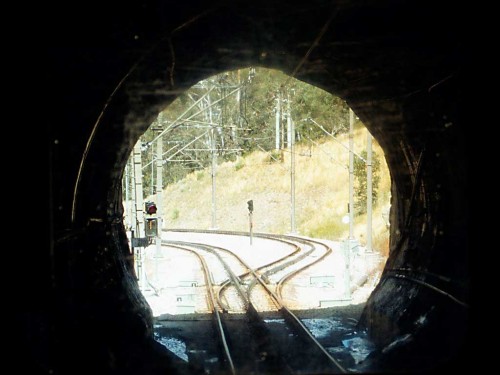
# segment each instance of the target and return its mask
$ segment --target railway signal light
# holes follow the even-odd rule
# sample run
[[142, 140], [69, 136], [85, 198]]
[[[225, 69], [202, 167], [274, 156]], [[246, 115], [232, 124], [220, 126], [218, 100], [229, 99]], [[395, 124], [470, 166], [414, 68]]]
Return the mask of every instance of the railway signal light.
[[247, 200], [248, 208], [249, 212], [252, 213], [253, 211], [253, 200], [249, 200], [248, 202]]
[[155, 203], [150, 201], [146, 201], [148, 202], [145, 202], [145, 212], [150, 215], [153, 215], [157, 213], [157, 207]]
[[156, 218], [147, 218], [146, 220], [145, 231], [146, 237], [156, 237], [158, 234], [158, 219]]

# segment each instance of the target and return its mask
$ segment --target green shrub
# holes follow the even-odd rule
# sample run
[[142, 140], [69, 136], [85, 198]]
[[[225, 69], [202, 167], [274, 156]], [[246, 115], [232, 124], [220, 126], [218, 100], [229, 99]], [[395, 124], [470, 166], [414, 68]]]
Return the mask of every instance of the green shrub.
[[270, 152], [269, 161], [270, 163], [283, 162], [284, 160], [284, 156], [282, 150], [273, 150]]
[[243, 158], [240, 158], [235, 165], [235, 171], [237, 171], [243, 168], [245, 165]]
[[325, 218], [325, 219], [322, 223], [317, 226], [313, 228], [309, 228], [307, 235], [313, 237], [326, 239], [337, 240], [341, 235], [345, 229], [346, 225], [342, 223], [340, 218], [335, 217]]

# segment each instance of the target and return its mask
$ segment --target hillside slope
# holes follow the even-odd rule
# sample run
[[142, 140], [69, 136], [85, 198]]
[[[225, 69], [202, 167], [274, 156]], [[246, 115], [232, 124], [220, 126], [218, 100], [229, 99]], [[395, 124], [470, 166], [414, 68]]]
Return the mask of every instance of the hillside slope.
[[[247, 201], [252, 199], [254, 203], [254, 232], [288, 233], [291, 229], [290, 161], [290, 150], [283, 150], [283, 162], [274, 161], [268, 152], [255, 152], [234, 162], [226, 162], [217, 166], [216, 175], [216, 227], [220, 229], [244, 231], [248, 230], [248, 216]], [[298, 233], [308, 236], [337, 240], [345, 239], [348, 235], [348, 224], [342, 223], [342, 217], [347, 214], [348, 200], [348, 152], [345, 147], [348, 143], [347, 133], [335, 139], [324, 137], [320, 143], [307, 143], [296, 146], [295, 191], [295, 220]], [[207, 229], [211, 227], [212, 213], [212, 192], [211, 169], [192, 173], [182, 180], [165, 188], [163, 192], [164, 228], [190, 228]], [[390, 202], [390, 177], [381, 148], [374, 140], [373, 149], [381, 161], [379, 191], [379, 198], [373, 209], [373, 247], [383, 254], [387, 253], [389, 233], [382, 213], [388, 209]], [[366, 223], [366, 215], [355, 216], [355, 237], [363, 244], [365, 243]], [[359, 153], [366, 148], [366, 128], [355, 130], [355, 152]]]

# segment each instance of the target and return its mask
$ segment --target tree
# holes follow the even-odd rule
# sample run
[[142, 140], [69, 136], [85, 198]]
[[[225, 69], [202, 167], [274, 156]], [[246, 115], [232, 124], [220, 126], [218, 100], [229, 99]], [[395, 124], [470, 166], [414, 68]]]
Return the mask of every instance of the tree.
[[[367, 205], [367, 166], [365, 162], [355, 155], [354, 160], [354, 175], [355, 179], [354, 192], [354, 199], [355, 197], [354, 207], [356, 214], [362, 214], [366, 213]], [[373, 150], [372, 155], [372, 195], [373, 205], [376, 204], [378, 196], [378, 187], [380, 180], [380, 159], [377, 153]], [[367, 152], [365, 150], [361, 152], [361, 156], [366, 160], [367, 156]]]
[[[237, 155], [248, 153], [261, 148], [270, 151], [275, 148], [275, 115], [278, 92], [282, 93], [281, 97], [291, 101], [291, 116], [294, 121], [297, 142], [313, 140], [323, 137], [324, 133], [308, 119], [312, 118], [319, 123], [330, 133], [337, 134], [348, 130], [348, 107], [344, 101], [314, 86], [290, 77], [279, 71], [261, 68], [246, 68], [222, 73], [199, 82], [181, 95], [162, 112], [161, 120], [163, 128], [171, 127], [162, 138], [164, 154], [163, 160], [175, 155], [163, 168], [163, 180], [165, 185], [181, 179], [191, 172], [208, 167], [211, 163], [213, 144], [219, 161], [234, 161]], [[151, 165], [143, 169], [144, 195], [150, 194], [156, 190], [154, 175], [156, 171], [151, 161], [156, 158], [154, 151], [157, 147], [150, 141], [156, 137], [152, 128], [159, 125], [160, 116], [141, 138], [143, 145], [143, 165]]]

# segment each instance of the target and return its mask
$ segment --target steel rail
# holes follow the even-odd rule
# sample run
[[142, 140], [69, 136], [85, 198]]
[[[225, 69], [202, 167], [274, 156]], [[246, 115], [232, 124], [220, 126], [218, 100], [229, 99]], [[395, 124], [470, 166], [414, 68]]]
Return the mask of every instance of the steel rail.
[[[278, 240], [282, 242], [288, 244], [296, 248], [292, 252], [280, 258], [256, 268], [255, 267], [255, 271], [260, 273], [264, 269], [272, 266], [283, 261], [296, 254], [302, 250], [299, 246], [291, 242], [283, 240]], [[222, 295], [227, 288], [231, 285], [231, 280], [226, 280], [223, 284], [222, 282], [220, 289], [218, 290], [217, 297], [220, 305], [224, 304], [222, 301]], [[250, 270], [238, 276], [240, 280], [250, 275], [251, 274]], [[239, 260], [241, 258], [236, 254], [229, 252]], [[268, 278], [264, 275], [262, 275], [266, 283]], [[222, 249], [221, 247], [220, 251], [227, 251], [227, 249]], [[226, 304], [227, 311], [229, 309]], [[242, 259], [240, 263], [243, 263]]]
[[198, 253], [194, 250], [185, 247], [172, 244], [168, 244], [167, 246], [190, 252], [196, 255], [202, 266], [206, 287], [209, 296], [208, 300], [209, 302], [209, 306], [215, 318], [216, 327], [224, 350], [224, 354], [229, 366], [232, 375], [236, 375], [236, 372], [232, 358], [227, 342], [226, 335], [222, 324], [222, 320], [219, 312], [215, 305], [216, 300], [214, 294], [212, 281], [210, 275], [207, 264], [204, 258]]
[[[233, 272], [227, 263], [214, 249], [225, 250], [225, 249], [220, 248], [210, 245], [195, 242], [179, 241], [162, 240], [162, 244], [168, 246], [172, 245], [183, 246], [187, 246], [197, 248], [211, 253], [216, 256], [223, 266], [226, 272], [228, 273], [230, 282], [234, 284], [236, 288], [238, 293], [243, 301], [246, 310], [248, 307], [249, 301], [245, 292], [241, 287], [241, 281], [239, 277]], [[216, 299], [223, 310], [224, 312], [224, 306], [220, 305], [220, 301], [217, 297]]]
[[[275, 303], [279, 310], [285, 316], [285, 321], [289, 321], [293, 327], [295, 327], [298, 333], [305, 334], [310, 341], [324, 354], [329, 361], [333, 364], [343, 373], [347, 372], [343, 366], [334, 358], [330, 354], [295, 314], [285, 306], [281, 298], [274, 292], [270, 289], [266, 283], [258, 273], [242, 260], [245, 265], [250, 271], [254, 278], [258, 281]], [[164, 230], [162, 231], [181, 232], [210, 233], [218, 234], [239, 235], [243, 234], [246, 235], [246, 232], [242, 232], [207, 230]], [[297, 240], [306, 241], [309, 239], [293, 236], [261, 234], [254, 234], [254, 235], [267, 238], [274, 238], [278, 237], [283, 238], [291, 238]], [[323, 258], [333, 250], [325, 244], [318, 241], [317, 242], [329, 249], [323, 257]], [[232, 251], [225, 249], [227, 252], [232, 253]], [[313, 264], [317, 263], [320, 260], [316, 260]], [[205, 245], [209, 246], [217, 248], [217, 246]], [[250, 301], [249, 306], [253, 306]]]
[[276, 290], [279, 297], [282, 298], [282, 290], [285, 282], [297, 275], [299, 273], [322, 261], [334, 251], [327, 245], [319, 241], [309, 239], [310, 242], [318, 244], [325, 247], [326, 249], [325, 253], [307, 265], [286, 275], [279, 280], [277, 284]]

